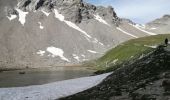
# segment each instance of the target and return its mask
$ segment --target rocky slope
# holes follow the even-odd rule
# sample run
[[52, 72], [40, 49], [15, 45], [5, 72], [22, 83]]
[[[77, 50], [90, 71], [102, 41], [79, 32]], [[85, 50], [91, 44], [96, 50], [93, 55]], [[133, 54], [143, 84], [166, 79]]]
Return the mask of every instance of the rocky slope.
[[170, 66], [169, 68], [170, 62], [170, 46], [166, 47], [160, 45], [157, 49], [144, 57], [133, 62], [124, 64], [120, 69], [115, 70], [113, 74], [111, 75], [106, 79], [99, 85], [90, 89], [72, 96], [66, 98], [60, 99], [63, 100], [169, 100], [170, 98]]
[[17, 68], [40, 67], [46, 67], [77, 64], [81, 62], [95, 58], [101, 56], [104, 52], [122, 42], [131, 39], [151, 35], [155, 35], [155, 33], [148, 32], [143, 29], [139, 26], [134, 24], [128, 20], [122, 19], [118, 17], [112, 7], [108, 7], [96, 6], [86, 3], [81, 0], [17, 0], [0, 0], [0, 55], [0, 68]]
[[163, 17], [156, 19], [153, 21], [146, 24], [146, 26], [149, 30], [150, 28], [150, 31], [160, 33], [164, 33], [162, 34], [166, 33], [170, 33], [170, 27], [169, 29], [170, 25], [170, 15], [164, 15]]

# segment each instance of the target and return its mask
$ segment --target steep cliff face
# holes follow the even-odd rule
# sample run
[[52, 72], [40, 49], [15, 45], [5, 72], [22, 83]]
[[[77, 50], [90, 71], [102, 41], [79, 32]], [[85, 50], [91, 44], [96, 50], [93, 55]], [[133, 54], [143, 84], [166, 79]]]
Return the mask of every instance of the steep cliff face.
[[147, 32], [135, 25], [126, 20], [119, 18], [112, 7], [108, 7], [96, 6], [86, 3], [81, 0], [17, 0], [19, 1], [11, 0], [0, 0], [0, 54], [0, 62], [1, 68], [14, 68], [37, 67], [46, 67], [53, 66], [68, 65], [77, 64], [84, 61], [94, 59], [102, 55], [109, 49], [127, 40], [144, 36], [155, 35], [154, 33]]

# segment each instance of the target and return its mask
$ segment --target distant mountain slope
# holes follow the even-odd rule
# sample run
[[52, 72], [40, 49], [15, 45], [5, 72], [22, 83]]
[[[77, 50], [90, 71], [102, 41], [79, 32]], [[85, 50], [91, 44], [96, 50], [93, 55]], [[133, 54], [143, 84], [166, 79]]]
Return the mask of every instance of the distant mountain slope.
[[93, 59], [101, 56], [109, 49], [127, 40], [150, 35], [156, 35], [151, 33], [141, 30], [143, 29], [131, 23], [126, 20], [119, 18], [112, 7], [108, 7], [96, 6], [86, 3], [81, 0], [17, 0], [0, 0], [0, 54], [0, 64], [1, 68], [17, 68], [40, 67], [47, 67], [65, 65], [70, 65], [77, 64], [84, 61]]
[[170, 25], [170, 15], [164, 15], [163, 17], [156, 19], [153, 21], [146, 24], [146, 27], [151, 31], [159, 33], [170, 33], [170, 27], [169, 29]]

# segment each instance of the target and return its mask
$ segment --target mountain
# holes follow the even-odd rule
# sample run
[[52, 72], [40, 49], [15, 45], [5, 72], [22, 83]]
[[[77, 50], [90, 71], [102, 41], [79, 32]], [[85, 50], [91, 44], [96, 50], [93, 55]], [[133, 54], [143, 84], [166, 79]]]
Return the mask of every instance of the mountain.
[[86, 3], [81, 0], [17, 0], [0, 0], [0, 55], [0, 63], [1, 69], [16, 68], [30, 68], [45, 67], [62, 66], [73, 65], [78, 64], [84, 61], [94, 59], [103, 55], [106, 51], [127, 40], [151, 35], [156, 35], [157, 33], [150, 32], [145, 30], [142, 26], [134, 23], [127, 19], [119, 18], [113, 8], [109, 6], [109, 7], [96, 6], [88, 3]]
[[80, 93], [64, 98], [60, 99], [61, 100], [169, 100], [170, 98], [170, 69], [169, 64], [170, 66], [170, 46], [166, 47], [162, 45], [158, 46], [155, 50], [153, 50], [147, 55], [134, 61], [135, 62], [130, 62], [115, 70], [112, 75], [111, 75], [104, 80], [101, 84], [94, 87], [90, 89]]
[[147, 29], [148, 29], [153, 32], [162, 33], [170, 33], [170, 27], [169, 29], [170, 25], [170, 15], [165, 15], [161, 18], [155, 19], [155, 20], [150, 22], [146, 24]]

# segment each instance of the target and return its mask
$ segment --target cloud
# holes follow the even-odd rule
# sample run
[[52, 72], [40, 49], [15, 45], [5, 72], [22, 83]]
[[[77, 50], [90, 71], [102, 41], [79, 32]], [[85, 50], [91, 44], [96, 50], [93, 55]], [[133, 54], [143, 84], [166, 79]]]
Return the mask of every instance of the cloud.
[[169, 6], [170, 4], [170, 0], [84, 0], [91, 3], [92, 3], [96, 5], [101, 5], [106, 6], [110, 5], [113, 6], [119, 17], [127, 18], [132, 20], [138, 23], [145, 23], [160, 17], [164, 15], [165, 14], [170, 14], [170, 10]]

